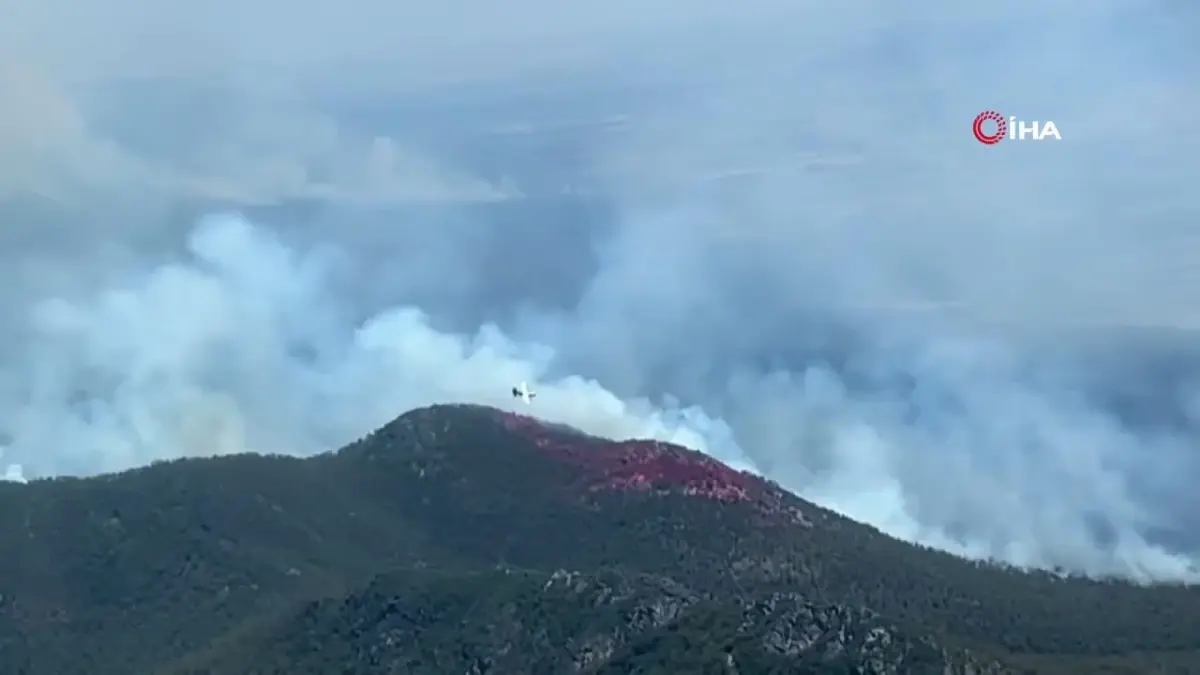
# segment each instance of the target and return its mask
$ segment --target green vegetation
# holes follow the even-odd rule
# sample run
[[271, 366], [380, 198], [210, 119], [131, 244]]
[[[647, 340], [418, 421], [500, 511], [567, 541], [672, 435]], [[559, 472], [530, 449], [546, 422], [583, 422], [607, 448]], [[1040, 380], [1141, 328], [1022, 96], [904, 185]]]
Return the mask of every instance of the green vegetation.
[[445, 406], [414, 411], [337, 453], [306, 459], [242, 456], [165, 463], [114, 476], [0, 485], [0, 671], [7, 674], [206, 673], [563, 673], [719, 673], [958, 672], [1113, 673], [1200, 673], [1200, 589], [1166, 586], [1146, 588], [984, 566], [898, 541], [791, 496], [783, 498], [803, 516], [790, 521], [765, 519], [754, 503], [726, 503], [676, 493], [588, 491], [578, 466], [556, 461], [501, 425], [487, 409]]
[[960, 673], [968, 660], [948, 659], [933, 642], [908, 638], [869, 611], [810, 605], [796, 594], [766, 594], [739, 604], [697, 593], [660, 577], [603, 569], [593, 574], [515, 570], [448, 574], [418, 570], [393, 571], [346, 598], [314, 603], [291, 619], [192, 656], [163, 673], [173, 675], [209, 673], [407, 673], [413, 675], [496, 672], [547, 675], [582, 671], [605, 675], [669, 673], [857, 673], [863, 663], [879, 664], [875, 671], [943, 675], [947, 666]]

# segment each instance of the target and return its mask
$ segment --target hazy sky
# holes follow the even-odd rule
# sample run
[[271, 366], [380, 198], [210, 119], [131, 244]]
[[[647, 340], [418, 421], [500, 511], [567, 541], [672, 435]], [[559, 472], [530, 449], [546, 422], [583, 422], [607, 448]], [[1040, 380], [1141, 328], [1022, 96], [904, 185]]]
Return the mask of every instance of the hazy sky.
[[[0, 0], [0, 308], [8, 323], [0, 342], [0, 466], [18, 463], [27, 477], [117, 470], [163, 457], [249, 450], [305, 454], [334, 448], [411, 407], [449, 400], [509, 405], [507, 387], [526, 378], [540, 390], [537, 413], [614, 436], [651, 435], [683, 441], [899, 536], [978, 556], [1146, 578], [1190, 578], [1199, 540], [1200, 424], [1200, 246], [1200, 132], [1200, 11], [1167, 0], [1024, 1], [987, 5], [942, 1], [618, 3], [346, 2]], [[976, 143], [969, 125], [986, 108], [1027, 121], [1055, 121], [1063, 141]]]

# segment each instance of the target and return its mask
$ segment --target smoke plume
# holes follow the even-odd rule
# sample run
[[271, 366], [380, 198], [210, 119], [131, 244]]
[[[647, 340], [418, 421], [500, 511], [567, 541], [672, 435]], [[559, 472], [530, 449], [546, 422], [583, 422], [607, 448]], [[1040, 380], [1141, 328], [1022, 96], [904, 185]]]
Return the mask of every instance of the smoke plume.
[[[1194, 294], [1197, 154], [1195, 14], [1165, 2], [1009, 3], [1011, 17], [948, 1], [913, 10], [882, 2], [836, 8], [814, 3], [703, 3], [685, 18], [664, 3], [617, 3], [565, 12], [561, 4], [522, 0], [496, 13], [481, 5], [422, 10], [355, 0], [334, 15], [285, 5], [208, 2], [156, 13], [127, 0], [88, 21], [56, 22], [54, 1], [21, 9], [0, 31], [8, 50], [0, 92], [11, 105], [0, 129], [0, 305], [8, 320], [0, 344], [0, 460], [12, 480], [116, 471], [164, 458], [250, 451], [304, 455], [333, 449], [412, 407], [453, 400], [511, 407], [510, 386], [525, 379], [539, 391], [533, 413], [604, 436], [663, 438], [697, 448], [897, 536], [974, 557], [1147, 580], [1194, 580], [1199, 547], [1200, 369]], [[1064, 139], [982, 146], [969, 135], [972, 117], [991, 107], [1022, 120], [1054, 120]], [[294, 31], [271, 29], [284, 14]]]

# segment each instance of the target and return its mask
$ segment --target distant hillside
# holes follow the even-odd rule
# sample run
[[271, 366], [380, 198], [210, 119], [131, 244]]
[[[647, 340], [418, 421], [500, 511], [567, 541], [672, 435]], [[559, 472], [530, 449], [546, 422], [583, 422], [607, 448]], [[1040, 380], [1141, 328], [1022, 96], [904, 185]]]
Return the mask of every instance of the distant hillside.
[[[164, 463], [114, 476], [0, 485], [0, 672], [37, 674], [393, 672], [566, 673], [587, 661], [585, 672], [870, 672], [963, 672], [1128, 673], [1200, 673], [1200, 589], [1168, 586], [1147, 588], [991, 568], [898, 541], [692, 451], [655, 442], [609, 442], [489, 408], [439, 405], [410, 412], [341, 451], [304, 460], [250, 455]], [[662, 606], [683, 603], [652, 620], [638, 617], [638, 606]], [[547, 591], [568, 577], [583, 585], [578, 592]]]
[[687, 673], [905, 673], [934, 675], [1011, 672], [996, 664], [980, 664], [964, 654], [950, 654], [930, 640], [910, 638], [867, 610], [813, 605], [795, 593], [770, 593], [738, 599], [712, 597], [663, 578], [601, 570], [593, 574], [502, 570], [490, 572], [450, 574], [411, 570], [383, 575], [363, 590], [340, 599], [314, 602], [285, 622], [240, 636], [207, 653], [196, 654], [169, 671], [180, 675], [212, 672], [276, 674], [337, 673], [436, 675], [447, 673]]

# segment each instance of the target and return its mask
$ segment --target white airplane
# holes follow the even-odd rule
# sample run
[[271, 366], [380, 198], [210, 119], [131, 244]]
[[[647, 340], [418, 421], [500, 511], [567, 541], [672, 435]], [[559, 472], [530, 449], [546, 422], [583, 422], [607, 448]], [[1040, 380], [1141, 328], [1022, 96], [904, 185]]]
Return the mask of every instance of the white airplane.
[[528, 405], [532, 403], [537, 394], [528, 387], [526, 382], [520, 382], [518, 386], [512, 388], [512, 396], [515, 398], [520, 398]]

